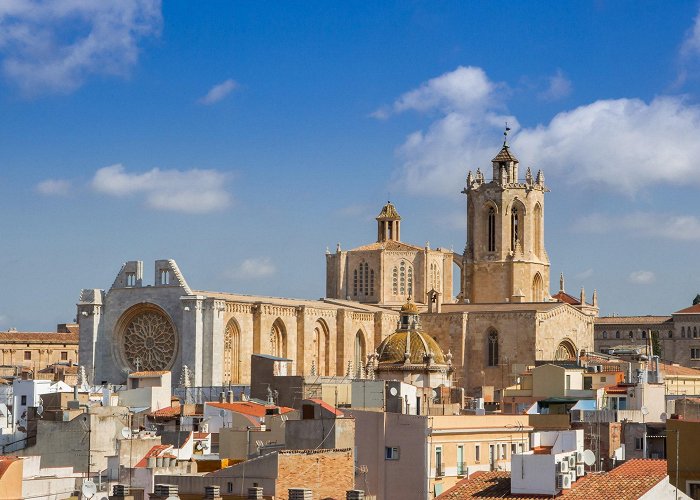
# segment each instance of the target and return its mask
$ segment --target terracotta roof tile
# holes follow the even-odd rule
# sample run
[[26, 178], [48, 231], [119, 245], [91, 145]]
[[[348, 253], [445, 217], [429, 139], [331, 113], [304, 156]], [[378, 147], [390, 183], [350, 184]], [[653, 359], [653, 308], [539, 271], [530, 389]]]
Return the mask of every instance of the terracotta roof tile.
[[688, 307], [680, 310], [673, 313], [674, 314], [700, 314], [700, 303]]
[[688, 367], [678, 365], [674, 365], [665, 363], [659, 363], [659, 369], [663, 375], [667, 376], [669, 375], [673, 376], [675, 375], [679, 376], [683, 375], [690, 376], [700, 376], [700, 370]]
[[136, 371], [138, 372], [133, 372], [129, 374], [129, 378], [148, 377], [160, 376], [169, 373], [168, 371]]
[[350, 251], [362, 251], [377, 250], [384, 249], [390, 251], [422, 251], [423, 248], [413, 245], [393, 240], [388, 240], [381, 242], [377, 242], [362, 246], [353, 249]]
[[551, 297], [558, 301], [567, 303], [571, 305], [581, 305], [580, 300], [573, 296], [561, 290]]
[[147, 466], [148, 462], [148, 458], [163, 456], [165, 451], [171, 449], [173, 445], [154, 445], [135, 466], [137, 468], [142, 468]]
[[[631, 500], [639, 498], [655, 486], [667, 476], [667, 464], [665, 460], [638, 459], [629, 461], [623, 464], [609, 472], [595, 473], [589, 473], [575, 482], [570, 490], [562, 490], [560, 496], [573, 500], [609, 500], [613, 497], [617, 500]], [[459, 482], [453, 487], [435, 498], [442, 500], [458, 500], [470, 498], [513, 498], [526, 499], [547, 498], [543, 495], [510, 495], [510, 473], [502, 471], [476, 472], [471, 476]]]
[[0, 479], [2, 478], [4, 474], [10, 466], [10, 465], [18, 460], [20, 460], [18, 457], [14, 456], [0, 456]]
[[518, 162], [517, 158], [511, 153], [509, 148], [505, 143], [502, 148], [496, 156], [492, 160], [492, 162], [509, 161], [513, 161]]
[[13, 332], [0, 332], [0, 343], [9, 343], [13, 342], [22, 343], [44, 343], [67, 344], [78, 344], [80, 335], [72, 333], [40, 332]]
[[320, 399], [313, 398], [307, 399], [317, 404], [326, 410], [338, 416], [342, 417], [343, 415], [342, 411], [341, 411], [333, 406], [324, 401]]
[[265, 405], [249, 401], [244, 402], [224, 403], [215, 402], [205, 403], [208, 405], [217, 408], [228, 410], [250, 416], [259, 417], [266, 416], [266, 409], [279, 408], [280, 414], [284, 414], [293, 411], [293, 408], [271, 405]]
[[612, 316], [600, 317], [595, 319], [595, 324], [627, 325], [630, 324], [659, 324], [672, 321], [672, 316], [655, 316], [649, 315], [647, 316]]

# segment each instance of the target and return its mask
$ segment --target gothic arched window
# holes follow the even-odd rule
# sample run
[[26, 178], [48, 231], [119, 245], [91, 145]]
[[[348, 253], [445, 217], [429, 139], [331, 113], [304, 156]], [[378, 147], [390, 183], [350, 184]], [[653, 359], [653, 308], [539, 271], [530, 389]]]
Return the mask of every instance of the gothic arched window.
[[374, 295], [374, 269], [370, 270], [369, 285], [369, 293], [370, 295]]
[[353, 273], [353, 295], [357, 297], [358, 291], [358, 271], [356, 268]]
[[511, 212], [511, 250], [515, 250], [516, 244], [520, 239], [520, 214], [518, 208], [514, 206]]
[[495, 235], [496, 231], [495, 226], [495, 209], [492, 207], [490, 207], [488, 213], [487, 225], [488, 227], [488, 251], [493, 253], [496, 249], [495, 240]]
[[498, 333], [492, 330], [488, 335], [488, 366], [498, 366], [499, 362], [499, 356]]

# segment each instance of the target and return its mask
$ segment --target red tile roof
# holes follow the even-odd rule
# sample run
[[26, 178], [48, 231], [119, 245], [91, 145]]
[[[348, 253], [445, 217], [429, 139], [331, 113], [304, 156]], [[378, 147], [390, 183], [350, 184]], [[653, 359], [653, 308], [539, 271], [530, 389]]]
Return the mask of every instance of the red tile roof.
[[0, 332], [0, 343], [40, 343], [63, 344], [78, 344], [79, 340], [79, 335], [74, 333], [39, 332], [22, 332], [12, 331], [10, 332]]
[[659, 363], [659, 369], [662, 374], [666, 376], [670, 375], [671, 376], [677, 375], [678, 376], [684, 375], [689, 376], [700, 376], [700, 370], [688, 367], [678, 365], [674, 365], [665, 363]]
[[20, 460], [18, 457], [14, 456], [0, 456], [0, 480], [4, 474], [10, 466], [10, 465], [18, 460]]
[[312, 398], [311, 398], [307, 400], [312, 402], [316, 404], [317, 404], [326, 410], [332, 413], [337, 416], [342, 417], [343, 413], [338, 409], [324, 401], [320, 399]]
[[[609, 472], [589, 473], [575, 482], [570, 490], [562, 490], [560, 496], [573, 500], [629, 500], [638, 499], [667, 476], [667, 464], [665, 460], [638, 459], [640, 460], [630, 460]], [[545, 498], [549, 496], [541, 495], [510, 495], [510, 472], [493, 471], [491, 472], [477, 472], [468, 478], [458, 482], [455, 486], [435, 498], [443, 500], [458, 500], [470, 498]]]
[[563, 302], [572, 305], [581, 305], [580, 300], [573, 296], [563, 291], [559, 291], [559, 292], [552, 296], [552, 298], [560, 302]]
[[673, 313], [674, 314], [700, 314], [700, 303], [688, 307], [680, 310]]
[[131, 378], [146, 377], [151, 377], [160, 376], [169, 373], [168, 371], [136, 371], [138, 372], [133, 372], [129, 374], [130, 379]]
[[170, 445], [154, 445], [145, 455], [134, 467], [141, 468], [146, 467], [148, 463], [148, 458], [159, 457], [165, 456], [165, 451], [170, 449], [173, 447]]
[[205, 403], [208, 405], [213, 407], [231, 411], [250, 416], [259, 417], [266, 416], [266, 409], [279, 408], [280, 414], [284, 414], [293, 411], [292, 408], [270, 405], [265, 405], [249, 401], [244, 402], [224, 403], [215, 402]]
[[211, 433], [201, 432], [195, 432], [194, 435], [194, 439], [205, 439], [209, 438], [210, 434]]
[[181, 406], [172, 406], [163, 408], [154, 411], [149, 414], [150, 416], [159, 417], [170, 417], [180, 415], [181, 410]]

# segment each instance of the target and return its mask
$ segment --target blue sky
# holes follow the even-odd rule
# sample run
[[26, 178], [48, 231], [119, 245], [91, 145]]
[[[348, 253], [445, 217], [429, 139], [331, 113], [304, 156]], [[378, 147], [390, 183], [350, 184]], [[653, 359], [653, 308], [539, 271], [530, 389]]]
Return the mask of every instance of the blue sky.
[[389, 196], [403, 217], [402, 239], [462, 250], [465, 242], [465, 200], [460, 193], [468, 169], [486, 169], [500, 145], [503, 122], [511, 123], [513, 148], [523, 167], [542, 168], [550, 190], [545, 204], [546, 238], [554, 293], [563, 270], [570, 293], [597, 288], [603, 314], [664, 314], [687, 306], [700, 288], [696, 248], [700, 242], [698, 203], [700, 143], [700, 29], [697, 2], [576, 2], [507, 4], [494, 2], [203, 2], [128, 0], [8, 0], [0, 3], [0, 285], [0, 328], [45, 329], [73, 319], [80, 288], [108, 288], [124, 260], [144, 260], [149, 280], [155, 258], [175, 258], [193, 288], [318, 299], [324, 292], [324, 251], [339, 242], [346, 249], [374, 240], [374, 217]]

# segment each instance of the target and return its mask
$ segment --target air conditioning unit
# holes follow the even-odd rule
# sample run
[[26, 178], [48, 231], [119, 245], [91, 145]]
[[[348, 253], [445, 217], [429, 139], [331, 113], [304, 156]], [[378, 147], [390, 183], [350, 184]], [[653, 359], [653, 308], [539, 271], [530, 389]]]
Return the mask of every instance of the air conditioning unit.
[[575, 454], [569, 456], [568, 459], [569, 468], [571, 469], [575, 468], [576, 464], [576, 456]]
[[568, 472], [569, 468], [568, 464], [569, 465], [567, 460], [562, 460], [562, 461], [558, 463], [558, 471], [562, 473], [564, 473]]
[[585, 462], [584, 461], [583, 452], [576, 452], [576, 462], [577, 464], [581, 464]]
[[576, 467], [576, 475], [579, 477], [583, 477], [585, 474], [585, 468], [584, 464], [578, 464]]
[[570, 477], [568, 473], [564, 474], [559, 474], [558, 473], [556, 482], [557, 484], [557, 489], [570, 489], [571, 487], [571, 481]]
[[569, 474], [571, 482], [572, 483], [576, 481], [577, 477], [575, 470], [575, 468], [573, 469], [571, 469], [568, 474]]

